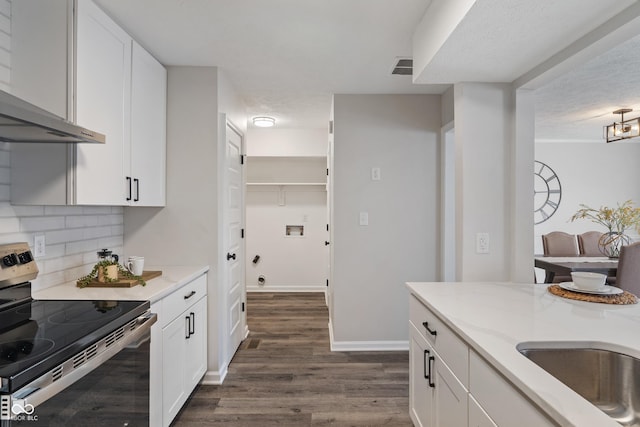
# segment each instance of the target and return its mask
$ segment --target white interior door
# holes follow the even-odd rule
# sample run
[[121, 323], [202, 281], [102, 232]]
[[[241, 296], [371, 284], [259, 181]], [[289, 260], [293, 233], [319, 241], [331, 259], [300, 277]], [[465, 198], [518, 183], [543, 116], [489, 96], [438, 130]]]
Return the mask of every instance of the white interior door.
[[242, 135], [227, 121], [226, 126], [225, 170], [224, 205], [225, 222], [224, 227], [224, 239], [225, 245], [224, 260], [226, 272], [226, 299], [228, 335], [228, 361], [233, 356], [245, 335], [246, 318], [244, 309], [245, 295], [244, 270], [244, 252], [243, 225], [244, 207], [242, 155], [243, 141]]

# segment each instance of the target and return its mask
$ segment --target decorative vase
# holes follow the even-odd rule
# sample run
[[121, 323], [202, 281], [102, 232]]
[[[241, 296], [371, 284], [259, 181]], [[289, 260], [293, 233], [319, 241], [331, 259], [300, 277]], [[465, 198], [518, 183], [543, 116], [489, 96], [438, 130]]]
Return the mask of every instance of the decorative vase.
[[[109, 265], [105, 267], [100, 265], [98, 268], [98, 281], [102, 283], [107, 282], [109, 278], [112, 282], [113, 281], [118, 278], [118, 265]], [[106, 267], [106, 278], [105, 275], [105, 269]]]
[[618, 258], [620, 254], [620, 250], [623, 245], [628, 245], [631, 241], [630, 237], [623, 232], [617, 231], [609, 231], [601, 236], [598, 242], [598, 246], [601, 253], [610, 258]]

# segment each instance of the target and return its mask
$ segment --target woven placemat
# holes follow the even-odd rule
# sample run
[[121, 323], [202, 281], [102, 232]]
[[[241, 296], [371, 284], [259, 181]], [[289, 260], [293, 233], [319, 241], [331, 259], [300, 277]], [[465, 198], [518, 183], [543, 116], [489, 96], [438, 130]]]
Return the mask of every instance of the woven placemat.
[[634, 304], [638, 302], [637, 297], [627, 291], [623, 291], [623, 293], [615, 295], [600, 295], [580, 293], [564, 289], [556, 284], [548, 286], [548, 291], [553, 294], [564, 298], [588, 302], [592, 302], [610, 304], [620, 304], [618, 305]]

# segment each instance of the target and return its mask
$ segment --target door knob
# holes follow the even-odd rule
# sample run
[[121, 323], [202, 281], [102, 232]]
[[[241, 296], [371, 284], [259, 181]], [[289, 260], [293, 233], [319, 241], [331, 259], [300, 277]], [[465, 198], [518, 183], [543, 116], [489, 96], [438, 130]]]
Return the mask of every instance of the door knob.
[[329, 241], [325, 241], [325, 246], [329, 245], [331, 243]]
[[235, 253], [233, 254], [227, 253], [227, 260], [231, 260], [231, 259], [235, 260], [236, 259], [236, 255]]

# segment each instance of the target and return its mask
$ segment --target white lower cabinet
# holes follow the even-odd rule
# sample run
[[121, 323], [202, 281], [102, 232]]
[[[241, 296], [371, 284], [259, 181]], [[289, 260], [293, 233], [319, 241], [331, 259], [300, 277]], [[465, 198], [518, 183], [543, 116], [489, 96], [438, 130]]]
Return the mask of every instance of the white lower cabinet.
[[156, 330], [152, 330], [151, 377], [151, 426], [169, 426], [207, 370], [207, 274], [197, 278], [153, 305], [159, 317]]
[[467, 407], [468, 391], [453, 373], [434, 349], [412, 325], [411, 330], [410, 365], [410, 415], [415, 425], [423, 427], [445, 426], [458, 427], [467, 425]]
[[446, 325], [415, 297], [410, 296], [410, 388], [409, 405], [410, 415], [414, 425], [420, 427], [510, 427], [516, 425], [520, 427], [541, 427], [557, 425], [530, 402]]

